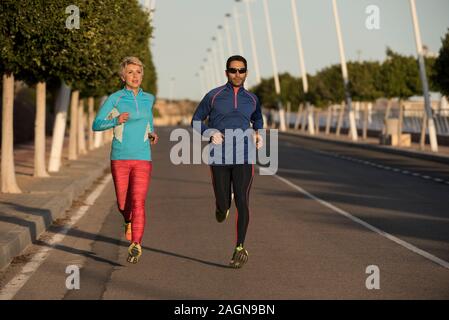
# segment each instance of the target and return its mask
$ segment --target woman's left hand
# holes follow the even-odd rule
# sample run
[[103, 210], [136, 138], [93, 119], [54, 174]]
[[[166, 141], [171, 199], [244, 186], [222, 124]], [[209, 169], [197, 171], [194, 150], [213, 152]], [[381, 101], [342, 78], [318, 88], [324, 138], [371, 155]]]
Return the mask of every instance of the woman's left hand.
[[150, 144], [155, 145], [153, 144], [157, 144], [159, 138], [157, 134], [153, 132], [154, 133], [149, 133], [148, 136], [150, 140]]

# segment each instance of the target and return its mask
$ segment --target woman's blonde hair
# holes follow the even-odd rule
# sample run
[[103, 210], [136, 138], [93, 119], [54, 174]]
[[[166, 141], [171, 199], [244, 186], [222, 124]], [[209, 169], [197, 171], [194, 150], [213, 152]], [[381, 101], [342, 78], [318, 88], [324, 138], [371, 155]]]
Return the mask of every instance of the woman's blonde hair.
[[124, 71], [127, 65], [132, 64], [140, 66], [142, 70], [142, 76], [144, 72], [144, 66], [140, 59], [136, 57], [130, 56], [129, 57], [125, 57], [122, 61], [120, 65], [120, 76], [123, 77], [124, 75]]

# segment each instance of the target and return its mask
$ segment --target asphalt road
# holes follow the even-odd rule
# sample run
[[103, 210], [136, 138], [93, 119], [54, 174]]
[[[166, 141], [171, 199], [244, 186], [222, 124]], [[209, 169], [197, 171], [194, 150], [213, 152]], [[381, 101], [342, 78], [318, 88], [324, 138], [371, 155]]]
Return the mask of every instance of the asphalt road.
[[[227, 266], [232, 254], [235, 238], [235, 205], [226, 223], [219, 224], [215, 221], [213, 191], [211, 186], [209, 168], [205, 165], [172, 165], [169, 154], [174, 142], [169, 141], [170, 128], [160, 128], [160, 144], [153, 148], [153, 175], [147, 202], [147, 223], [143, 243], [144, 254], [138, 264], [132, 266], [126, 262], [127, 243], [122, 234], [122, 219], [116, 208], [113, 184], [108, 182], [100, 196], [62, 241], [55, 246], [37, 269], [28, 272], [29, 278], [13, 299], [327, 299], [449, 299], [449, 185], [449, 168], [443, 164], [285, 135], [279, 135], [279, 169], [276, 176], [256, 174], [250, 198], [251, 214], [246, 246], [250, 261], [241, 269], [232, 269]], [[61, 228], [56, 226], [2, 274], [1, 286], [22, 272], [22, 268], [38, 250], [47, 247], [46, 240]], [[80, 266], [80, 290], [66, 290], [67, 265]], [[379, 288], [368, 289], [366, 281], [377, 275]], [[372, 274], [370, 265], [377, 267], [378, 273]], [[72, 213], [80, 208], [75, 206]]]

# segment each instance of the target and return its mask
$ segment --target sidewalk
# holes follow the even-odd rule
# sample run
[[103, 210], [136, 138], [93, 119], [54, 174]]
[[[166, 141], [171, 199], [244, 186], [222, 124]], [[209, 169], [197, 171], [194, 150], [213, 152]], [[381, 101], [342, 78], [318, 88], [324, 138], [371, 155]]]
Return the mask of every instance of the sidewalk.
[[286, 134], [300, 136], [305, 138], [342, 144], [349, 146], [355, 146], [371, 150], [375, 150], [395, 154], [426, 160], [434, 161], [446, 164], [449, 164], [449, 146], [438, 145], [438, 152], [431, 152], [429, 143], [425, 145], [425, 150], [421, 150], [419, 144], [414, 142], [412, 143], [411, 147], [396, 147], [385, 145], [381, 145], [378, 138], [372, 137], [368, 137], [367, 139], [363, 139], [359, 134], [358, 141], [352, 141], [350, 136], [346, 133], [338, 136], [334, 133], [327, 135], [322, 131], [312, 136], [306, 132], [298, 130], [290, 129], [284, 133]]
[[[15, 146], [15, 159], [16, 179], [22, 194], [0, 194], [0, 270], [8, 266], [14, 257], [19, 255], [26, 247], [34, 241], [56, 220], [64, 216], [65, 211], [71, 207], [74, 200], [81, 195], [99, 178], [104, 175], [105, 170], [109, 167], [109, 144], [82, 155], [75, 161], [68, 161], [68, 143], [67, 138], [64, 144], [62, 167], [58, 173], [51, 173], [49, 178], [33, 178], [34, 156], [34, 142], [26, 144]], [[51, 146], [51, 137], [47, 137], [46, 153], [47, 157], [47, 167]]]

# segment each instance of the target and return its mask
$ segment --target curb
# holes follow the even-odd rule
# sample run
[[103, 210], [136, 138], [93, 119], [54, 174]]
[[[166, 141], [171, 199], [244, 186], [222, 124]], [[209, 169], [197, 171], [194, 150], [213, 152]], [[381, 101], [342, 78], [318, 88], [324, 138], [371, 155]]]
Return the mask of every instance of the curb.
[[[105, 170], [109, 168], [109, 155], [110, 145], [105, 145], [82, 156], [77, 160], [68, 162], [60, 171], [49, 179], [64, 177], [68, 183], [59, 190], [32, 193], [24, 193], [14, 196], [13, 201], [7, 204], [13, 212], [0, 215], [0, 224], [4, 228], [0, 228], [0, 270], [4, 270], [12, 262], [13, 258], [20, 255], [25, 248], [36, 241], [40, 236], [44, 232], [51, 226], [54, 221], [65, 216], [67, 210], [71, 208], [74, 201], [88, 189], [93, 185], [96, 180], [105, 175]], [[48, 182], [43, 181], [42, 184], [48, 184]]]

